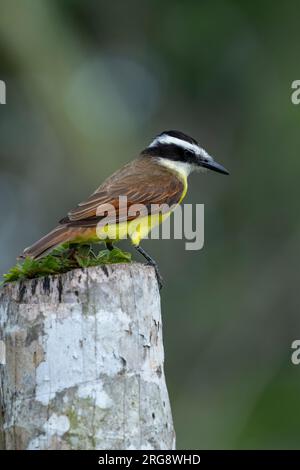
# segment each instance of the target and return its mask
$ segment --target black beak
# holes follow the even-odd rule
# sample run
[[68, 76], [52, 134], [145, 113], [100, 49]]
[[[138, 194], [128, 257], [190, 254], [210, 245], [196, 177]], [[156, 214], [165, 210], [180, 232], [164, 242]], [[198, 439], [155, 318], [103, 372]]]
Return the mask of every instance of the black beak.
[[206, 160], [202, 159], [199, 161], [199, 165], [210, 170], [212, 170], [216, 172], [224, 174], [229, 175], [229, 172], [221, 165], [215, 161], [213, 160]]

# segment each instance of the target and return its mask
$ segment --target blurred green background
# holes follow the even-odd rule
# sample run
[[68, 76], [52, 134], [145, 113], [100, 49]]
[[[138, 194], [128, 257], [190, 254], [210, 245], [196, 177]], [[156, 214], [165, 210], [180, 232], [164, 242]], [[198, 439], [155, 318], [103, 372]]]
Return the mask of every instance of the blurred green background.
[[299, 239], [300, 108], [291, 103], [291, 82], [299, 78], [300, 29], [299, 25], [300, 5], [299, 1], [193, 1], [165, 0], [113, 2], [85, 0], [0, 0], [0, 78], [7, 83], [7, 105], [0, 105], [0, 254], [0, 272], [6, 272], [22, 249], [53, 227], [68, 210], [91, 193], [105, 178], [145, 147], [156, 134], [166, 129], [178, 129], [188, 133], [230, 170], [230, 178], [215, 174], [191, 175], [187, 203], [205, 203], [205, 248], [199, 252], [185, 251], [183, 241], [145, 241], [144, 245], [158, 261], [166, 282], [162, 295], [167, 378], [179, 448], [191, 449], [264, 448], [300, 448], [300, 369], [290, 363], [291, 343], [300, 336], [299, 273]]

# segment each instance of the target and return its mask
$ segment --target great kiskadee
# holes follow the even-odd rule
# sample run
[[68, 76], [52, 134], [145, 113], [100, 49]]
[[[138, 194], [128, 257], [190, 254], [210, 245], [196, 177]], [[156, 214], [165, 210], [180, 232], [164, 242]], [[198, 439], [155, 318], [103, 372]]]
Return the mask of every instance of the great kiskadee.
[[[108, 249], [112, 249], [112, 243], [120, 239], [129, 237], [135, 247], [155, 269], [160, 285], [161, 279], [156, 263], [145, 251], [140, 245], [141, 240], [158, 224], [164, 220], [183, 199], [187, 191], [187, 177], [193, 170], [208, 169], [225, 174], [229, 174], [227, 170], [219, 164], [192, 138], [181, 132], [172, 130], [160, 133], [138, 157], [107, 178], [91, 196], [68, 213], [67, 217], [63, 218], [55, 229], [31, 246], [24, 250], [22, 257], [40, 258], [59, 245], [66, 243], [93, 243], [105, 240]], [[107, 219], [107, 212], [104, 216], [100, 209], [105, 208], [108, 204], [114, 206], [116, 215], [113, 220]], [[130, 215], [130, 207], [137, 204], [147, 208], [136, 213]], [[97, 226], [106, 215], [106, 223], [100, 234]], [[119, 196], [127, 197], [127, 205], [121, 207], [119, 203]], [[159, 206], [170, 206], [170, 210], [162, 211]], [[138, 228], [135, 222], [139, 218]]]

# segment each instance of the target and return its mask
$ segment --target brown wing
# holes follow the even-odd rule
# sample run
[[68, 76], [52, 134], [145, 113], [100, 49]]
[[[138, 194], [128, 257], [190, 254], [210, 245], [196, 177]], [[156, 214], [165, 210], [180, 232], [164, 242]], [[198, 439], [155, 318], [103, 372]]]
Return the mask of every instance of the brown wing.
[[[69, 216], [59, 222], [71, 226], [95, 226], [102, 217], [99, 214], [99, 210], [102, 215], [112, 205], [114, 206], [117, 219], [118, 222], [133, 219], [140, 215], [147, 215], [152, 208], [152, 213], [159, 212], [166, 212], [166, 208], [157, 208], [153, 211], [152, 205], [161, 205], [166, 204], [169, 206], [176, 204], [180, 201], [184, 188], [183, 182], [174, 173], [155, 162], [154, 158], [144, 157], [140, 157], [122, 168], [105, 181], [90, 197], [68, 213]], [[128, 216], [128, 212], [134, 204], [141, 204], [145, 207], [135, 214]], [[119, 196], [127, 196], [127, 205], [123, 204], [119, 207]]]

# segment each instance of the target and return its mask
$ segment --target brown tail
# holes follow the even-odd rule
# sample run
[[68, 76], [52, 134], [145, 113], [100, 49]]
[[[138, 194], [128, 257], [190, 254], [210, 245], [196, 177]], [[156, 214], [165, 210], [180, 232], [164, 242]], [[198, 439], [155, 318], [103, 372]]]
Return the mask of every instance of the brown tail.
[[72, 229], [66, 226], [61, 225], [57, 227], [45, 236], [39, 240], [31, 246], [25, 249], [20, 257], [20, 258], [24, 258], [28, 256], [34, 259], [37, 259], [44, 256], [51, 251], [57, 246], [65, 242], [69, 241], [72, 237]]

